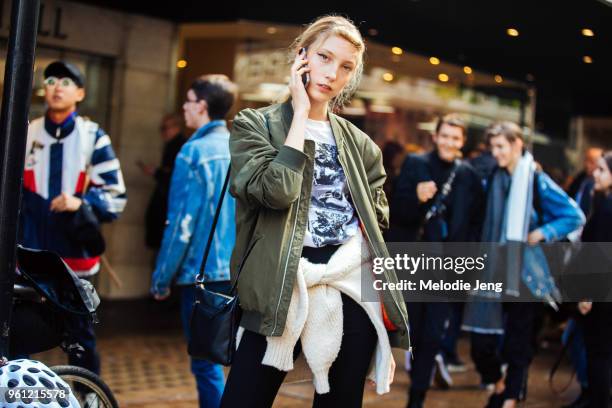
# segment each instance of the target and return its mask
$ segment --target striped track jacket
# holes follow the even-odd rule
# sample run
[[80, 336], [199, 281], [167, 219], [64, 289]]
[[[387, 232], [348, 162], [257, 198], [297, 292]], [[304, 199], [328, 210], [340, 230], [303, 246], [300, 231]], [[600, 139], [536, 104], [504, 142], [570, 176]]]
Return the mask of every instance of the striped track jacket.
[[20, 244], [30, 248], [51, 250], [57, 252], [72, 269], [80, 276], [94, 275], [99, 269], [99, 257], [90, 255], [75, 238], [69, 226], [73, 212], [56, 213], [49, 210], [51, 201], [60, 194], [64, 192], [82, 199], [84, 203], [78, 211], [91, 211], [100, 222], [111, 222], [120, 215], [126, 204], [126, 190], [119, 162], [112, 148], [109, 136], [94, 122], [74, 113], [61, 124], [57, 125], [45, 116], [32, 121], [28, 131], [21, 218], [20, 223]]

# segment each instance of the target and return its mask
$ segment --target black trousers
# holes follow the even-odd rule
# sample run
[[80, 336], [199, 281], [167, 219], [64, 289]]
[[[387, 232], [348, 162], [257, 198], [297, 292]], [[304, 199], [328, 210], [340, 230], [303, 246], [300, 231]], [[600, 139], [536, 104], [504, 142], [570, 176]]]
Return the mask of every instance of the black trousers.
[[507, 399], [523, 399], [526, 387], [528, 370], [534, 353], [533, 341], [533, 327], [538, 304], [523, 302], [504, 303], [505, 331], [500, 343], [500, 335], [472, 333], [471, 338], [471, 356], [481, 377], [483, 383], [494, 383], [500, 380], [502, 376], [501, 367], [503, 363], [508, 363], [508, 368], [505, 381], [506, 389], [504, 393]]
[[411, 392], [417, 391], [424, 392], [428, 390], [431, 380], [434, 366], [435, 356], [441, 351], [441, 344], [445, 334], [446, 328], [450, 315], [450, 303], [442, 302], [432, 302], [428, 303], [420, 302], [407, 302], [406, 305], [408, 314], [410, 318], [410, 331], [413, 348], [413, 360], [411, 363]]
[[[341, 407], [345, 408], [361, 407], [366, 376], [377, 342], [377, 335], [373, 325], [364, 309], [356, 302], [342, 293], [343, 311], [343, 334], [340, 351], [329, 372], [330, 393], [314, 395], [313, 407]], [[261, 363], [267, 346], [265, 336], [247, 330], [244, 333], [235, 356], [233, 364], [229, 373], [221, 403], [221, 408], [270, 408], [287, 373]], [[337, 248], [324, 247], [319, 249], [305, 248], [302, 255], [314, 263], [326, 263]], [[301, 345], [298, 341], [294, 350], [294, 362], [301, 351]]]

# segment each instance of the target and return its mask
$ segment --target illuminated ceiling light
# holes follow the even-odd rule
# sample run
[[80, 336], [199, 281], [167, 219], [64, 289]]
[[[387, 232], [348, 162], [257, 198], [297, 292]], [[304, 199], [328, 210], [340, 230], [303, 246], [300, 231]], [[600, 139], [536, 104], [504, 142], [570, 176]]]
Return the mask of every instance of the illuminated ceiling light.
[[503, 81], [503, 79], [501, 75], [495, 75], [494, 78], [495, 82], [498, 83], [502, 83]]
[[519, 35], [519, 31], [515, 28], [508, 28], [506, 31], [507, 35], [511, 36], [512, 37], [518, 37]]
[[393, 54], [397, 55], [401, 55], [403, 54], [403, 50], [399, 47], [392, 47], [392, 49], [391, 50]]
[[430, 56], [429, 61], [432, 65], [438, 65], [440, 64], [440, 60], [436, 57], [431, 57]]
[[389, 82], [393, 81], [394, 77], [392, 73], [388, 72], [385, 72], [382, 77], [384, 81]]
[[587, 64], [589, 64], [593, 63], [593, 61], [592, 57], [587, 55], [588, 56], [583, 56], [583, 62]]
[[267, 27], [266, 31], [267, 33], [273, 35], [271, 34], [276, 34], [278, 30], [276, 27], [270, 26], [271, 27]]
[[440, 73], [438, 76], [438, 80], [442, 82], [447, 82], [449, 81], [449, 77], [448, 75], [444, 73]]
[[378, 30], [374, 28], [370, 28], [368, 31], [368, 35], [373, 36], [377, 36], [378, 34]]
[[588, 28], [583, 28], [581, 31], [582, 35], [586, 37], [594, 37], [594, 31]]
[[463, 68], [463, 72], [468, 75], [472, 74], [473, 72], [472, 68], [468, 66], [464, 66]]
[[186, 67], [187, 65], [187, 61], [183, 59], [179, 60], [178, 60], [176, 64], [177, 68], [182, 69]]

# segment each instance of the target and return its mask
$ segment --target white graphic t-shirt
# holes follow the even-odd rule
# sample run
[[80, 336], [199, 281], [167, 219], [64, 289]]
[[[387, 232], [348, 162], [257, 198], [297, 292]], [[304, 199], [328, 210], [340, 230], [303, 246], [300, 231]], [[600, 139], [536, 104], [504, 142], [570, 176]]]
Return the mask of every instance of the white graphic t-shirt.
[[307, 230], [305, 235], [304, 246], [313, 247], [321, 247], [327, 245], [338, 245], [344, 243], [358, 232], [358, 220], [353, 206], [348, 188], [345, 174], [338, 160], [338, 151], [332, 131], [330, 123], [322, 121], [307, 120], [305, 139], [315, 141], [315, 152], [313, 181]]

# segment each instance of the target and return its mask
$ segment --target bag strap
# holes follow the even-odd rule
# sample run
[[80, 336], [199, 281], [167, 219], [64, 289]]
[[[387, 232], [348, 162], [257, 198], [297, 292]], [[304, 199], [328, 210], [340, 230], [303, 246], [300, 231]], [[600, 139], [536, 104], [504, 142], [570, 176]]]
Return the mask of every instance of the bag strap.
[[450, 195], [457, 172], [459, 168], [460, 162], [458, 159], [455, 159], [451, 172], [441, 189], [434, 199], [434, 203], [426, 214], [424, 221], [425, 223], [435, 215], [439, 211], [440, 207], [446, 198]]
[[206, 245], [203, 257], [200, 268], [199, 273], [196, 278], [196, 285], [204, 283], [204, 272], [208, 256], [210, 251], [215, 230], [217, 225], [220, 212], [227, 188], [229, 181], [231, 168], [231, 164], [228, 168], [227, 172], [219, 200], [217, 204], [213, 221]]
[[574, 335], [576, 332], [577, 328], [574, 328], [570, 333], [566, 342], [562, 347], [549, 373], [548, 380], [550, 389], [557, 395], [560, 395], [566, 391], [571, 385], [576, 374], [576, 369], [573, 369], [572, 374], [567, 384], [560, 389], [555, 388], [554, 383], [554, 377], [564, 358], [574, 339]]

